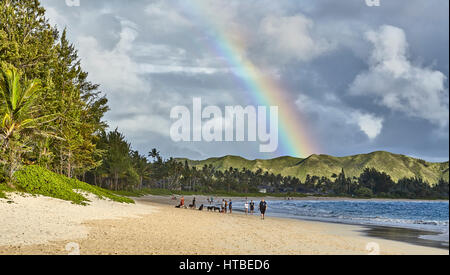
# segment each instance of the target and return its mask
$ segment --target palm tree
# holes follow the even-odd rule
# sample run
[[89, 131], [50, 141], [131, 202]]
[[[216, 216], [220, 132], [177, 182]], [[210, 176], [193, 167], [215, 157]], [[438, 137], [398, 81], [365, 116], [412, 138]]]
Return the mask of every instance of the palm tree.
[[0, 70], [0, 152], [3, 156], [1, 161], [9, 179], [8, 185], [12, 186], [12, 179], [14, 172], [20, 168], [21, 164], [21, 157], [23, 153], [30, 149], [30, 142], [37, 134], [49, 136], [52, 134], [43, 132], [41, 126], [53, 119], [56, 115], [48, 116], [39, 116], [40, 107], [36, 104], [36, 100], [41, 90], [40, 84], [38, 80], [34, 80], [30, 81], [26, 80], [21, 81], [22, 74], [12, 66], [2, 62]]
[[144, 180], [149, 178], [150, 174], [150, 166], [148, 165], [148, 161], [146, 157], [140, 155], [138, 151], [132, 151], [131, 153], [131, 157], [133, 164], [134, 168], [139, 176], [139, 184], [138, 188], [142, 190]]

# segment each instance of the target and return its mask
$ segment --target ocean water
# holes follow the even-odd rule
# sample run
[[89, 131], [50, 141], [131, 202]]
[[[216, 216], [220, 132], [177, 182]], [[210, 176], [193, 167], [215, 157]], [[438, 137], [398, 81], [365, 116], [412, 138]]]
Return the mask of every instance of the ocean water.
[[[449, 203], [440, 201], [433, 202], [427, 201], [382, 201], [336, 200], [328, 201], [304, 200], [280, 200], [278, 201], [268, 201], [268, 209], [267, 216], [284, 217], [353, 224], [384, 226], [413, 229], [436, 232], [437, 235], [420, 236], [422, 238], [442, 242], [448, 245], [449, 239]], [[239, 203], [234, 206], [240, 206]]]

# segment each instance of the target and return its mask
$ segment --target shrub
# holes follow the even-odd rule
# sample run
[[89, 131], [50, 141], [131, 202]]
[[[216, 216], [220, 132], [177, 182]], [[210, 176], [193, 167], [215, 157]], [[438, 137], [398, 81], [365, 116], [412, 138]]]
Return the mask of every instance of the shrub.
[[4, 167], [0, 164], [0, 185], [4, 184], [5, 185], [6, 185], [7, 179], [6, 175], [4, 171]]
[[364, 187], [360, 187], [356, 192], [356, 195], [359, 197], [369, 198], [373, 197], [373, 191], [368, 188]]
[[5, 191], [9, 191], [6, 185], [0, 182], [0, 199], [5, 199], [7, 198], [5, 192]]
[[39, 166], [27, 166], [14, 174], [16, 187], [20, 190], [30, 194], [47, 196], [64, 200], [70, 201], [76, 204], [86, 205], [86, 203], [90, 201], [80, 193], [84, 191], [96, 195], [98, 198], [103, 199], [107, 198], [117, 202], [126, 203], [135, 203], [131, 199], [116, 195], [110, 191], [82, 182], [76, 179], [72, 179], [52, 172]]
[[0, 173], [0, 199], [2, 198], [6, 198], [6, 196], [4, 192], [6, 188], [6, 185], [3, 179], [3, 176], [1, 170]]

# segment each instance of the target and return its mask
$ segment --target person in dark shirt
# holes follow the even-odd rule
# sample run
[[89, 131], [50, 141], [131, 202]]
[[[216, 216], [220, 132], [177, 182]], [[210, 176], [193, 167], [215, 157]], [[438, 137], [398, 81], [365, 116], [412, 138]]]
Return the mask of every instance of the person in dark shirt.
[[259, 207], [259, 209], [261, 213], [261, 219], [265, 220], [263, 219], [265, 219], [265, 215], [267, 208], [267, 204], [264, 199], [260, 202]]
[[250, 212], [253, 216], [254, 213], [255, 207], [255, 202], [253, 202], [253, 199], [250, 203]]

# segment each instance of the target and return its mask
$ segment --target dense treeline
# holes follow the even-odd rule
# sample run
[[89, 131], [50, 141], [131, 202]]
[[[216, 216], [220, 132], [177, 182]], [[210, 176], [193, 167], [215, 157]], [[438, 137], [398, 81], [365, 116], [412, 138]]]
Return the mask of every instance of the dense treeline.
[[142, 187], [145, 179], [146, 181], [149, 177], [152, 164], [149, 163], [146, 157], [131, 149], [131, 144], [126, 141], [124, 135], [117, 130], [108, 133], [104, 132], [101, 133], [99, 138], [98, 147], [103, 153], [102, 164], [94, 169], [88, 172], [83, 180], [95, 185], [98, 186], [114, 190], [128, 190]]
[[222, 192], [227, 193], [257, 193], [263, 189], [270, 193], [296, 193], [320, 195], [368, 197], [417, 198], [437, 198], [448, 199], [449, 191], [449, 183], [442, 180], [433, 186], [419, 178], [404, 178], [395, 183], [387, 173], [380, 172], [373, 168], [367, 168], [359, 177], [347, 178], [344, 170], [338, 175], [332, 175], [331, 178], [312, 176], [308, 175], [304, 182], [295, 177], [287, 176], [265, 172], [262, 170], [252, 171], [244, 168], [240, 170], [232, 167], [224, 171], [217, 169], [211, 165], [206, 165], [200, 168], [189, 166], [187, 162], [180, 162], [172, 158], [164, 160], [155, 148], [145, 156], [140, 155], [137, 151], [133, 151], [123, 135], [117, 130], [101, 135], [99, 147], [106, 152], [102, 165], [87, 174], [86, 181], [97, 186], [117, 190], [128, 190], [146, 188], [158, 188], [171, 190], [210, 193]]
[[102, 135], [100, 148], [108, 148], [106, 156], [101, 166], [87, 174], [86, 181], [101, 187], [118, 190], [129, 190], [147, 188], [157, 188], [178, 191], [186, 191], [204, 193], [257, 193], [264, 189], [269, 193], [278, 194], [296, 193], [329, 196], [380, 197], [403, 198], [437, 198], [448, 199], [449, 193], [449, 183], [441, 179], [438, 183], [433, 186], [419, 178], [405, 178], [395, 182], [385, 172], [380, 172], [373, 168], [367, 168], [359, 177], [347, 178], [343, 169], [339, 175], [333, 174], [331, 178], [307, 175], [304, 182], [295, 177], [287, 176], [265, 172], [261, 169], [253, 171], [244, 168], [240, 170], [232, 167], [225, 170], [217, 169], [211, 165], [206, 165], [200, 168], [188, 166], [187, 161], [181, 162], [172, 158], [164, 160], [155, 148], [145, 157], [132, 150], [122, 134], [116, 130]]
[[106, 98], [99, 93], [98, 86], [87, 81], [88, 74], [82, 70], [77, 52], [67, 39], [65, 30], [60, 34], [56, 28], [51, 26], [45, 16], [45, 11], [38, 1], [7, 0], [0, 2], [0, 20], [1, 102], [0, 109], [2, 122], [1, 127], [1, 162], [6, 175], [9, 179], [22, 165], [35, 163], [69, 177], [79, 176], [101, 164], [102, 152], [97, 146], [99, 135], [107, 126], [102, 120], [104, 113], [108, 110]]
[[395, 184], [388, 175], [369, 168], [358, 178], [347, 178], [344, 171], [330, 179], [323, 177], [308, 176], [304, 182], [294, 177], [285, 177], [261, 171], [240, 170], [232, 168], [222, 171], [208, 165], [198, 169], [172, 159], [164, 160], [155, 148], [145, 156], [134, 150], [118, 130], [108, 132], [103, 117], [108, 110], [107, 99], [101, 92], [98, 85], [88, 81], [88, 73], [83, 70], [75, 47], [68, 41], [66, 30], [60, 32], [47, 21], [44, 9], [37, 0], [1, 0], [0, 5], [0, 175], [0, 184], [5, 182], [14, 188], [14, 174], [26, 165], [36, 165], [67, 177], [79, 179], [94, 185], [114, 190], [129, 190], [147, 187], [210, 193], [221, 191], [226, 192], [253, 193], [263, 188], [272, 193], [294, 192], [327, 195], [364, 196], [384, 196], [418, 198], [448, 198], [448, 182], [441, 181], [433, 187], [419, 179], [403, 179]]
[[344, 169], [339, 175], [332, 175], [332, 179], [307, 175], [306, 180], [303, 182], [296, 177], [277, 175], [260, 170], [252, 171], [245, 169], [239, 170], [232, 167], [224, 171], [215, 169], [212, 165], [206, 165], [199, 169], [195, 167], [190, 167], [187, 162], [178, 162], [173, 159], [163, 160], [155, 149], [148, 155], [153, 158], [154, 162], [149, 164], [146, 175], [152, 175], [143, 183], [144, 187], [207, 193], [223, 192], [228, 193], [257, 193], [263, 189], [270, 193], [276, 194], [285, 193], [295, 193], [330, 196], [380, 197], [403, 198], [437, 198], [448, 199], [449, 191], [449, 183], [441, 179], [438, 184], [433, 186], [419, 178], [400, 179], [396, 184], [389, 175], [372, 168], [368, 168], [358, 177], [350, 178], [346, 177]]

